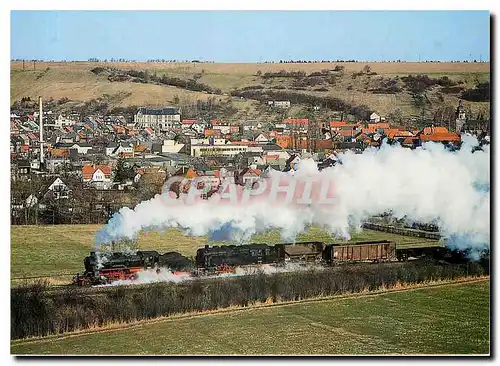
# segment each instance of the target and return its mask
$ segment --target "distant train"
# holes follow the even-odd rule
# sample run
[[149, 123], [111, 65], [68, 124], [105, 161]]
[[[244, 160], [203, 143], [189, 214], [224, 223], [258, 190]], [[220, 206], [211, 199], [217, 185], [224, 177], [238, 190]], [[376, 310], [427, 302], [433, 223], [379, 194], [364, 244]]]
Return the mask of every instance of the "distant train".
[[327, 244], [315, 241], [307, 242], [278, 244], [274, 245], [260, 244], [216, 246], [206, 246], [197, 250], [194, 261], [176, 252], [161, 254], [155, 251], [139, 251], [134, 254], [114, 253], [106, 255], [99, 255], [95, 252], [84, 259], [85, 273], [75, 276], [74, 283], [81, 286], [111, 283], [118, 280], [128, 280], [136, 278], [139, 272], [145, 269], [153, 269], [159, 272], [161, 268], [167, 268], [175, 274], [181, 273], [192, 276], [201, 276], [231, 272], [237, 267], [262, 264], [281, 265], [287, 263], [315, 263], [326, 266], [330, 266], [345, 263], [403, 261], [411, 259], [426, 258], [451, 262], [462, 262], [467, 261], [466, 253], [438, 246], [430, 247], [406, 248], [397, 248], [395, 243], [384, 240], [334, 244]]

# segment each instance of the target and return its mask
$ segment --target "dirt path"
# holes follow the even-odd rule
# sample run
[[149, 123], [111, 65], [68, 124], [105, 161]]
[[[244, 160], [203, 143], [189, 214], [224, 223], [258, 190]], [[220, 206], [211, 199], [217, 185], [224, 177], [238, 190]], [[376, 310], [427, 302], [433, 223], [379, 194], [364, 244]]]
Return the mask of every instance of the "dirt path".
[[93, 329], [87, 329], [61, 335], [53, 335], [40, 338], [23, 339], [11, 341], [11, 347], [18, 345], [22, 345], [49, 341], [53, 341], [81, 336], [97, 333], [120, 331], [148, 324], [155, 324], [155, 323], [190, 319], [195, 318], [246, 311], [252, 311], [274, 307], [283, 307], [309, 303], [336, 300], [344, 300], [363, 297], [373, 297], [391, 293], [403, 292], [467, 284], [489, 281], [490, 276], [480, 276], [482, 277], [467, 278], [414, 284], [402, 285], [390, 288], [382, 288], [378, 290], [316, 298], [312, 298], [294, 301], [271, 303], [262, 303], [251, 305], [248, 307], [232, 307], [209, 311], [173, 315], [138, 321], [132, 323], [114, 324]]

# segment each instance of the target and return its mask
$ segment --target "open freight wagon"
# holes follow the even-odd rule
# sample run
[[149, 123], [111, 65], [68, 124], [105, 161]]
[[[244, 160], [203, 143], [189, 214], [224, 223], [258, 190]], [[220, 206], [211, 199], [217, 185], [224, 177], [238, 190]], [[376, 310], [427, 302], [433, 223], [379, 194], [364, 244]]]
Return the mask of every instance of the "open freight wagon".
[[344, 245], [331, 245], [327, 246], [323, 254], [324, 260], [329, 263], [346, 262], [373, 262], [392, 261], [397, 260], [396, 249], [396, 244], [388, 241], [377, 241], [375, 242], [360, 242], [355, 245], [350, 244]]

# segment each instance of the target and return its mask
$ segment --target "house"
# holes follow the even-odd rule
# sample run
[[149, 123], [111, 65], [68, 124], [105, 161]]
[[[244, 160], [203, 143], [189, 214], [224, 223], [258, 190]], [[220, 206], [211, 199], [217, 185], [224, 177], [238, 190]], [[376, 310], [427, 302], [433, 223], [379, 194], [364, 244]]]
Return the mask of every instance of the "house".
[[143, 154], [147, 154], [149, 151], [146, 145], [139, 144], [134, 146], [134, 156], [136, 155]]
[[69, 150], [73, 149], [77, 150], [78, 154], [87, 154], [89, 150], [93, 149], [92, 148], [92, 145], [87, 143], [74, 143], [68, 147]]
[[291, 107], [291, 105], [290, 101], [270, 101], [269, 100], [268, 105], [278, 108], [287, 109]]
[[307, 129], [309, 122], [310, 121], [306, 118], [302, 119], [296, 118], [289, 118], [284, 121], [284, 124], [286, 124], [287, 128], [304, 129], [308, 130]]
[[191, 128], [199, 134], [203, 134], [206, 127], [206, 123], [199, 121], [197, 121], [191, 125]]
[[65, 199], [69, 198], [69, 195], [70, 191], [67, 185], [58, 177], [53, 182], [47, 189], [44, 195], [44, 197], [50, 196], [52, 198], [57, 200], [60, 199]]
[[374, 112], [370, 116], [370, 122], [373, 123], [377, 123], [381, 121], [381, 119], [379, 115]]
[[377, 131], [378, 130], [383, 130], [388, 129], [390, 128], [390, 124], [386, 122], [385, 123], [381, 122], [382, 123], [369, 123], [368, 125], [368, 129]]
[[276, 144], [285, 149], [290, 147], [291, 145], [291, 136], [287, 135], [280, 135], [276, 136]]
[[222, 155], [229, 156], [233, 156], [237, 155], [242, 152], [248, 151], [248, 146], [232, 144], [230, 143], [223, 145], [212, 144], [214, 145], [200, 144], [195, 145], [191, 144], [191, 156], [195, 157], [206, 156], [218, 156]]
[[69, 156], [69, 152], [67, 149], [63, 149], [56, 148], [52, 149], [48, 152], [49, 157], [52, 158], [58, 159], [59, 158], [66, 158]]
[[[134, 155], [134, 145], [131, 143], [118, 143], [117, 145], [109, 155], [111, 156], [128, 157], [133, 157]], [[109, 145], [106, 148], [106, 154], [109, 150], [108, 149]]]
[[261, 148], [262, 146], [262, 151], [266, 153], [267, 154], [277, 154], [279, 155], [283, 152], [283, 148], [280, 146], [276, 144], [272, 143], [268, 144], [260, 144]]
[[228, 133], [232, 134], [235, 134], [240, 132], [240, 127], [239, 125], [231, 124], [230, 127], [230, 132]]
[[267, 138], [264, 134], [260, 133], [259, 133], [255, 135], [253, 140], [258, 143], [269, 143], [269, 138]]
[[164, 140], [163, 143], [161, 152], [164, 153], [179, 153], [184, 148], [185, 144], [181, 143], [179, 143], [174, 140], [170, 139], [168, 140]]
[[421, 142], [426, 142], [430, 141], [437, 142], [447, 142], [458, 143], [461, 141], [461, 137], [457, 133], [449, 132], [447, 128], [443, 127], [437, 127], [431, 126], [433, 127], [427, 127], [422, 130], [417, 136], [419, 137]]
[[29, 161], [27, 160], [18, 160], [16, 166], [17, 164], [17, 174], [20, 175], [29, 175], [31, 172], [31, 165]]
[[25, 201], [26, 203], [26, 207], [29, 208], [33, 207], [38, 204], [38, 199], [35, 194], [30, 194]]
[[210, 137], [212, 138], [194, 138], [190, 139], [190, 144], [193, 145], [225, 145], [226, 143], [226, 139], [222, 138], [216, 138]]
[[180, 110], [176, 108], [172, 107], [160, 108], [158, 109], [152, 108], [140, 107], [134, 117], [134, 121], [136, 124], [136, 126], [144, 127], [148, 127], [159, 128], [163, 130], [174, 127], [175, 124], [180, 124], [181, 118]]
[[204, 136], [207, 137], [211, 136], [216, 137], [221, 137], [221, 131], [216, 129], [205, 129], [204, 132]]
[[188, 129], [192, 127], [192, 125], [197, 121], [195, 120], [182, 120], [181, 124], [181, 128], [184, 129]]
[[265, 161], [263, 157], [262, 158], [262, 153], [256, 152], [245, 152], [240, 155], [238, 161], [239, 159], [239, 166], [243, 168], [245, 168], [253, 164], [257, 165], [261, 165], [265, 164]]
[[294, 154], [287, 159], [287, 160], [285, 164], [284, 172], [297, 170], [296, 169], [297, 164], [301, 161], [299, 160], [301, 160], [299, 156]]
[[18, 135], [20, 132], [18, 124], [14, 121], [11, 121], [10, 128], [10, 134], [13, 135]]
[[68, 116], [63, 116], [62, 114], [58, 114], [60, 115], [55, 119], [54, 123], [56, 127], [60, 127], [73, 126], [77, 121], [77, 120], [74, 115]]
[[221, 122], [216, 120], [212, 120], [211, 123], [212, 129], [215, 130], [219, 130], [221, 135], [222, 133], [223, 135], [231, 133], [231, 129], [229, 124], [224, 122]]
[[359, 124], [350, 123], [346, 121], [331, 121], [329, 125], [330, 129], [332, 133], [337, 131], [351, 129], [359, 129], [361, 128]]
[[251, 187], [253, 184], [259, 180], [262, 173], [262, 171], [254, 166], [252, 166], [242, 170], [241, 172], [237, 173], [237, 176], [235, 180], [237, 184], [239, 184]]
[[136, 174], [133, 179], [134, 183], [138, 183], [141, 179], [142, 177], [147, 175], [152, 180], [159, 180], [163, 182], [165, 181], [167, 175], [165, 170], [158, 166], [152, 166], [150, 167], [140, 168], [136, 170]]
[[82, 174], [82, 179], [84, 183], [93, 184], [96, 188], [103, 189], [109, 189], [112, 185], [112, 181], [111, 177], [112, 173], [111, 167], [108, 165], [84, 165], [81, 172]]
[[117, 148], [118, 144], [116, 142], [110, 141], [105, 148], [105, 155], [110, 156], [112, 155], [114, 150]]
[[358, 133], [353, 129], [349, 129], [347, 130], [343, 129], [335, 132], [331, 132], [333, 133], [333, 140], [344, 142], [352, 142], [355, 138]]

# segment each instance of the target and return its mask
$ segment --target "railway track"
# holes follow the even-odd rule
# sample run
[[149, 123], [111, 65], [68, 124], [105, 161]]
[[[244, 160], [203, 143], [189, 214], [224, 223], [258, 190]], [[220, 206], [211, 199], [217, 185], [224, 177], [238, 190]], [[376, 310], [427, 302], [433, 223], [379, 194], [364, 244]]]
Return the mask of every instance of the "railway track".
[[[157, 280], [147, 283], [135, 283], [115, 285], [102, 285], [86, 287], [81, 287], [70, 284], [60, 285], [49, 285], [44, 288], [45, 295], [51, 296], [55, 296], [67, 294], [70, 295], [72, 294], [80, 296], [103, 296], [115, 291], [135, 291], [140, 292], [146, 288], [153, 286], [183, 286], [187, 281], [198, 280], [205, 282], [221, 280], [234, 280], [238, 278], [257, 275], [260, 273], [258, 269], [252, 273], [224, 275], [211, 275], [203, 277], [192, 277], [191, 279], [179, 282]], [[307, 267], [306, 271], [309, 269], [319, 270], [323, 269], [333, 271], [340, 270], [347, 266], [352, 267], [356, 267], [363, 264], [372, 265], [368, 263], [347, 263], [334, 266], [327, 266]], [[266, 273], [269, 274], [278, 274], [282, 276], [294, 275], [303, 271], [299, 270], [291, 270], [287, 271]], [[378, 263], [379, 266], [392, 265], [395, 263], [400, 263], [403, 265], [408, 262], [389, 261], [387, 262]], [[22, 287], [14, 287], [10, 291], [22, 290]], [[410, 259], [410, 263], [419, 259]], [[305, 265], [312, 263], [302, 263]]]

